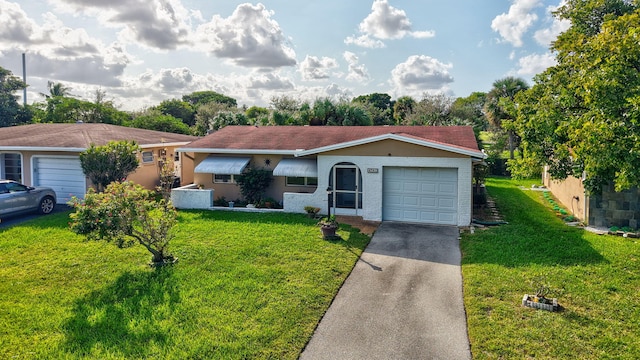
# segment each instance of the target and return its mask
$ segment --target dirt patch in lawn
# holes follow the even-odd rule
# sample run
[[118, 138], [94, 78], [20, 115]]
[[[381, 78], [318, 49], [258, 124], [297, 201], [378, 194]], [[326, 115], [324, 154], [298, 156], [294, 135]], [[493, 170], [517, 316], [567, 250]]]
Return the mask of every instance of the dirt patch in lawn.
[[349, 225], [360, 230], [360, 232], [367, 235], [372, 236], [380, 224], [380, 222], [374, 221], [367, 221], [362, 219], [362, 217], [354, 216], [344, 216], [340, 215], [336, 216], [336, 220], [340, 223], [348, 224]]

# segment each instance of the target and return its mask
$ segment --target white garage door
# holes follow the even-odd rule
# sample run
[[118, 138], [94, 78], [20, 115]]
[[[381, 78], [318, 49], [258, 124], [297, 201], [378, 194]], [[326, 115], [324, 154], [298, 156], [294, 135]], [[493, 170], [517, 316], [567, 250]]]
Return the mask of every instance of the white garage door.
[[57, 196], [57, 202], [63, 204], [69, 201], [72, 196], [83, 198], [86, 191], [86, 183], [85, 176], [82, 170], [79, 157], [34, 157], [33, 163], [34, 169], [34, 178], [33, 182], [34, 186], [45, 186], [53, 188]]
[[457, 225], [457, 194], [458, 190], [457, 179], [457, 169], [444, 168], [383, 167], [383, 220], [400, 221]]

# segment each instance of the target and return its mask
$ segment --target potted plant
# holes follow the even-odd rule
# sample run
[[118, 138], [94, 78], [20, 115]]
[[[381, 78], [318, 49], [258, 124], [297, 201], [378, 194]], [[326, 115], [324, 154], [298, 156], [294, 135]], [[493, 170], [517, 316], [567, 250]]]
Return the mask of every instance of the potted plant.
[[305, 206], [304, 209], [306, 212], [308, 217], [311, 218], [315, 218], [317, 214], [321, 209], [317, 207], [311, 206]]
[[320, 220], [319, 225], [324, 239], [335, 239], [337, 236], [336, 231], [339, 226], [338, 222], [336, 220], [335, 215], [331, 215]]
[[559, 307], [557, 298], [549, 298], [545, 297], [550, 293], [550, 288], [542, 282], [542, 279], [539, 279], [536, 288], [535, 295], [524, 294], [522, 301], [522, 306], [529, 307], [537, 309], [541, 309], [549, 311], [557, 311]]

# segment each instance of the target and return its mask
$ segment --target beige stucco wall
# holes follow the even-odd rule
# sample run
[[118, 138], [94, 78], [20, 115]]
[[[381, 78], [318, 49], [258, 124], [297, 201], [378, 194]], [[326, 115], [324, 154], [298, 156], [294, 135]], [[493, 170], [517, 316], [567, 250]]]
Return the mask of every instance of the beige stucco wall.
[[[242, 198], [239, 186], [235, 184], [213, 183], [213, 174], [209, 174], [195, 173], [193, 179], [195, 184], [201, 185], [205, 188], [211, 188], [215, 189], [214, 195], [216, 199], [222, 197], [229, 201], [237, 200]], [[274, 177], [270, 186], [266, 192], [264, 197], [270, 197], [281, 203], [283, 201], [283, 192], [313, 193], [317, 187], [307, 186], [286, 186], [286, 178], [281, 176]], [[259, 168], [272, 171], [284, 156], [276, 154], [271, 155], [265, 154], [249, 156], [251, 160], [248, 166]], [[207, 157], [216, 154], [200, 153], [194, 154], [194, 164], [198, 164]], [[246, 157], [249, 155], [240, 155], [237, 157]], [[231, 156], [226, 154], [218, 156]], [[268, 160], [269, 164], [265, 161]]]
[[331, 156], [384, 156], [407, 157], [414, 157], [418, 156], [422, 157], [459, 158], [469, 157], [445, 151], [407, 143], [391, 139], [387, 139], [371, 143], [322, 153], [322, 155]]
[[553, 180], [548, 172], [548, 168], [545, 166], [542, 177], [543, 183], [560, 202], [565, 207], [572, 212], [574, 216], [584, 221], [588, 215], [585, 210], [587, 206], [586, 201], [588, 200], [585, 194], [585, 190], [583, 185], [581, 179], [571, 176], [563, 180]]
[[[173, 160], [173, 155], [177, 147], [156, 147], [152, 148], [145, 148], [144, 151], [154, 151], [154, 162], [143, 165], [141, 153], [138, 157], [140, 164], [137, 170], [128, 177], [128, 179], [140, 184], [149, 189], [154, 189], [159, 183], [159, 179], [158, 150], [165, 148], [167, 152], [167, 159]], [[22, 155], [22, 182], [27, 185], [33, 185], [33, 158], [39, 156], [79, 157], [79, 152], [48, 151], [3, 151], [3, 153], [18, 153]], [[191, 181], [193, 176], [193, 160], [183, 157], [182, 166], [187, 175], [186, 181]], [[87, 188], [91, 187], [91, 183], [87, 178]]]

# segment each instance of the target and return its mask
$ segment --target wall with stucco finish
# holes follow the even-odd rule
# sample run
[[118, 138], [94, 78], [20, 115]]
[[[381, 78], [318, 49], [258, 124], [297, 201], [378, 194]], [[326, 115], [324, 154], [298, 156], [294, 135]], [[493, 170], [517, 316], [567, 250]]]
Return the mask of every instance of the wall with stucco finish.
[[[328, 186], [331, 168], [336, 164], [346, 162], [358, 166], [362, 174], [363, 209], [335, 209], [337, 215], [355, 215], [362, 216], [364, 220], [382, 221], [383, 177], [385, 167], [423, 167], [456, 168], [458, 172], [458, 217], [457, 226], [467, 226], [471, 222], [472, 206], [472, 192], [471, 158], [410, 157], [350, 156], [331, 156], [319, 155], [318, 160], [318, 190], [311, 194], [300, 194], [288, 193], [284, 194], [285, 204], [285, 211], [296, 212], [304, 212], [304, 206], [314, 206], [322, 209], [322, 213], [326, 214], [328, 198], [325, 190]], [[369, 168], [378, 169], [378, 173], [367, 173]]]

